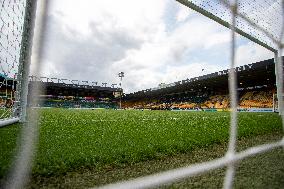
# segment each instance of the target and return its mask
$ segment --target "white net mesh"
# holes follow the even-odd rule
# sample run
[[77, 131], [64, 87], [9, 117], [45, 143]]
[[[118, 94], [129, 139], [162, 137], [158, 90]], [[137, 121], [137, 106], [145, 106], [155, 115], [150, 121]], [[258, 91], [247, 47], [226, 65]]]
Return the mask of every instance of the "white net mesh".
[[[235, 26], [236, 30], [239, 30], [247, 36], [244, 37], [250, 37], [254, 38], [263, 44], [266, 48], [273, 49], [277, 49], [280, 41], [281, 28], [280, 26], [283, 21], [282, 19], [281, 6], [281, 0], [263, 0], [253, 1], [239, 0], [237, 4], [238, 4], [238, 12], [236, 15], [236, 21]], [[232, 23], [232, 12], [229, 1], [211, 0], [177, 0], [180, 2], [193, 8], [210, 13], [208, 16], [216, 17], [224, 22], [228, 23]]]
[[0, 3], [0, 40], [0, 104], [1, 110], [0, 115], [0, 119], [6, 118], [12, 116], [13, 101], [15, 100], [15, 96], [16, 82], [18, 70], [20, 62], [21, 51], [22, 43], [22, 36], [24, 25], [24, 21], [26, 2], [25, 0], [17, 0], [13, 1], [5, 0], [1, 0]]
[[1, 20], [0, 24], [1, 32], [0, 38], [1, 42], [0, 41], [1, 47], [0, 46], [1, 60], [1, 73], [5, 76], [10, 78], [14, 78], [17, 72], [18, 67], [19, 63], [20, 55], [21, 44], [24, 21], [25, 5], [25, 0], [7, 1], [9, 0], [1, 0], [0, 15]]

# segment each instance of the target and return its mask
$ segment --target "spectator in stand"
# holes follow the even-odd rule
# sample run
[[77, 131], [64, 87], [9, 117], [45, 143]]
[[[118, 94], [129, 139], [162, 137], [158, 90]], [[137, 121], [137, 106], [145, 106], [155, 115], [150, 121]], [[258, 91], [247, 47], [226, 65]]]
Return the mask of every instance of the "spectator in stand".
[[1, 99], [0, 99], [0, 107], [5, 107], [5, 103], [6, 105], [5, 100]]
[[13, 106], [13, 102], [12, 99], [7, 99], [5, 105], [6, 108], [11, 108]]

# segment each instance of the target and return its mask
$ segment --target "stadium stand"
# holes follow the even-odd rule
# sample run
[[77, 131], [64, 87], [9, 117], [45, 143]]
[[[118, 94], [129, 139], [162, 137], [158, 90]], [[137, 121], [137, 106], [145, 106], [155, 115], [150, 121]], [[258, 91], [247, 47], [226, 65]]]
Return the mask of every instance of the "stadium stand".
[[[122, 101], [122, 108], [161, 110], [201, 110], [208, 109], [227, 110], [230, 106], [228, 86], [228, 70], [224, 70], [214, 73], [180, 81], [167, 85], [165, 84], [159, 88], [148, 89], [124, 95]], [[119, 107], [120, 96], [117, 96], [118, 93], [122, 95], [122, 89], [113, 87], [102, 86], [98, 86], [96, 82], [72, 80], [30, 76], [29, 89], [30, 90], [37, 85], [45, 89], [44, 94], [40, 95], [40, 104], [29, 104], [29, 106], [57, 107], [70, 108], [110, 108], [115, 109]], [[263, 61], [246, 65], [236, 68], [238, 79], [238, 90], [239, 108], [273, 108], [273, 96], [276, 92], [274, 65], [273, 59]], [[13, 97], [16, 81], [12, 79], [7, 79], [7, 87], [4, 76], [0, 75], [0, 83], [2, 86], [0, 92], [0, 105], [5, 106]], [[29, 99], [34, 98], [30, 94]]]
[[[44, 89], [44, 94], [40, 95], [39, 100], [39, 104], [29, 104], [29, 106], [57, 107], [66, 108], [111, 108], [115, 109], [118, 108], [118, 104], [119, 98], [115, 95], [118, 93], [122, 93], [122, 89], [118, 88], [103, 86], [93, 85], [93, 82], [89, 82], [85, 81], [83, 83], [77, 80], [56, 79], [52, 78], [45, 78], [44, 77], [45, 81], [32, 75], [29, 83], [29, 90], [38, 85]], [[31, 102], [32, 95], [29, 95], [29, 102]], [[75, 80], [77, 82], [71, 82]]]
[[240, 99], [240, 107], [243, 108], [250, 108], [254, 107], [261, 108], [271, 108], [273, 105], [273, 93], [275, 93], [274, 89], [269, 91], [249, 91], [244, 94]]
[[15, 92], [16, 85], [16, 81], [12, 78], [9, 78], [5, 76], [2, 74], [0, 74], [0, 108], [5, 106], [8, 107], [12, 105], [15, 96], [14, 92]]
[[[161, 110], [167, 109], [178, 110], [199, 110], [208, 109], [227, 110], [230, 106], [228, 84], [228, 70], [223, 70], [214, 73], [194, 78], [184, 80], [176, 82], [165, 87], [165, 84], [160, 88], [147, 89], [126, 95], [123, 99], [123, 107], [125, 108]], [[273, 108], [273, 96], [276, 92], [274, 64], [273, 59], [267, 60], [242, 66], [236, 68], [238, 80], [238, 90], [239, 108]]]
[[203, 103], [201, 107], [204, 108], [214, 108], [218, 109], [219, 108], [223, 109], [224, 108], [228, 108], [229, 106], [229, 96], [227, 95], [213, 95], [215, 96], [210, 96], [208, 100]]

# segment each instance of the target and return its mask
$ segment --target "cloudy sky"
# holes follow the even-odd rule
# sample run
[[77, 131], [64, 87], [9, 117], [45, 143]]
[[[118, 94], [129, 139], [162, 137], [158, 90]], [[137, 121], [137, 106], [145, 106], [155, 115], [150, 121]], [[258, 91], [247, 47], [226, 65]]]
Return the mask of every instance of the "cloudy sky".
[[[157, 87], [159, 83], [169, 83], [210, 73], [228, 68], [230, 52], [230, 31], [224, 27], [172, 0], [121, 0], [117, 1], [111, 0], [57, 0], [52, 2], [48, 17], [45, 46], [41, 76], [53, 77], [104, 82], [110, 84], [119, 82], [118, 73], [122, 71], [126, 73], [123, 79], [123, 87], [126, 93], [149, 88]], [[273, 58], [273, 54], [267, 50], [239, 36], [237, 36], [237, 64], [242, 65], [266, 59]]]

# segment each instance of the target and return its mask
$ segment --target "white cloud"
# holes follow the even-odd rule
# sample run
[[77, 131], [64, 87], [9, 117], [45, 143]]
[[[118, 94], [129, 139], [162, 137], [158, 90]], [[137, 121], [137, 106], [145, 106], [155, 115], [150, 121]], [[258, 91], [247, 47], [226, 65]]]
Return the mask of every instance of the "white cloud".
[[[222, 69], [222, 62], [213, 65], [208, 55], [200, 53], [200, 60], [196, 57], [199, 52], [205, 51], [214, 54], [216, 50], [220, 51], [218, 55], [222, 56], [224, 51], [229, 51], [224, 47], [230, 43], [230, 31], [207, 18], [197, 14], [176, 2], [160, 0], [147, 0], [143, 1], [123, 0], [119, 1], [107, 0], [83, 0], [79, 2], [74, 0], [65, 0], [55, 1], [50, 14], [49, 27], [47, 32], [48, 36], [43, 72], [45, 76], [85, 80], [112, 83], [119, 83], [117, 72], [125, 71], [123, 86], [126, 92], [130, 92], [155, 87], [160, 83], [168, 83], [217, 71]], [[268, 56], [266, 51], [251, 44], [238, 47], [238, 61], [245, 64], [253, 62], [255, 58], [262, 59]], [[171, 31], [166, 30], [169, 23], [167, 19], [167, 6], [177, 6], [177, 10], [174, 16], [175, 24]]]
[[42, 73], [44, 70], [44, 74], [43, 73], [39, 75], [44, 75], [47, 77], [53, 77], [64, 78], [64, 75], [63, 74], [59, 72], [58, 68], [55, 63], [54, 65], [53, 62], [49, 62], [47, 59], [44, 63], [43, 61], [42, 68]]
[[147, 89], [151, 88], [156, 87], [161, 83], [171, 83], [189, 78], [197, 77], [198, 76], [208, 74], [217, 71], [221, 70], [221, 66], [209, 64], [205, 62], [201, 62], [199, 63], [194, 63], [186, 65], [178, 66], [166, 66], [163, 72], [158, 72], [152, 69], [137, 69], [129, 71], [127, 77], [124, 78], [123, 82], [123, 86], [133, 86], [130, 88], [126, 88], [125, 92], [127, 93], [143, 89]]
[[247, 44], [242, 45], [237, 48], [236, 53], [236, 63], [238, 66], [248, 64], [257, 62], [268, 59], [273, 58], [273, 56], [274, 56], [272, 52], [252, 42], [248, 42]]
[[145, 38], [149, 34], [154, 31], [162, 24], [161, 19], [164, 13], [164, 7], [167, 1], [161, 0], [154, 0], [156, 1], [148, 0], [141, 1], [125, 0], [116, 1], [110, 0], [82, 0], [79, 2], [76, 0], [62, 0], [58, 1], [54, 1], [54, 11], [59, 11], [62, 15], [63, 23], [69, 27], [83, 34], [84, 35], [91, 34], [90, 23], [94, 23], [98, 31], [107, 32], [112, 31], [118, 29], [122, 29], [128, 32], [132, 32], [137, 36], [141, 38]]
[[201, 75], [204, 75], [218, 71], [222, 68], [221, 66], [210, 64], [206, 62], [195, 62], [195, 63], [180, 65], [182, 66], [167, 66], [165, 73], [162, 75], [159, 81], [161, 83], [172, 83], [178, 81], [184, 80], [188, 78], [192, 78], [197, 77]]
[[193, 10], [192, 10], [187, 7], [182, 5], [182, 7], [181, 5], [176, 15], [176, 19], [178, 22], [182, 22], [186, 20], [189, 16], [193, 14]]

